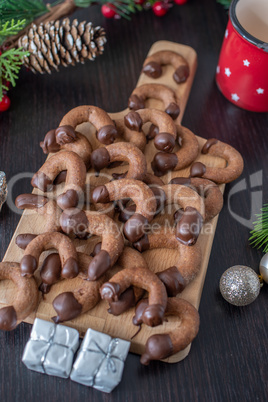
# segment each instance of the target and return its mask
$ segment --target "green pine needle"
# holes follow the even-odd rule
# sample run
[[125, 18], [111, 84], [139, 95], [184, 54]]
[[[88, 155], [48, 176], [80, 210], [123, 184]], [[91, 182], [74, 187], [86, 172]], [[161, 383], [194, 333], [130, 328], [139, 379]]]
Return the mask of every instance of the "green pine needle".
[[13, 18], [11, 21], [6, 21], [3, 25], [0, 21], [0, 46], [1, 46], [5, 39], [10, 36], [15, 35], [21, 30], [23, 29], [26, 23], [26, 20], [19, 20], [15, 21]]
[[[129, 14], [137, 12], [135, 11], [140, 11], [143, 9], [141, 5], [137, 4], [136, 4], [134, 0], [109, 0], [109, 5], [110, 3], [113, 7], [114, 11], [122, 17], [123, 17], [129, 20], [130, 19]], [[76, 6], [85, 8], [97, 3], [100, 5], [106, 4], [108, 0], [74, 0]]]
[[257, 221], [253, 223], [254, 227], [252, 231], [250, 232], [251, 236], [249, 239], [250, 244], [254, 247], [260, 248], [264, 248], [263, 249], [264, 252], [268, 252], [268, 204], [265, 204], [261, 210], [262, 213], [256, 215], [257, 219]]
[[[26, 19], [25, 25], [29, 24], [36, 18], [48, 12], [48, 8], [47, 7], [42, 0], [2, 0], [0, 3], [0, 18], [2, 25], [9, 21], [13, 19], [17, 20], [21, 20]], [[57, 4], [63, 0], [55, 2]]]
[[224, 6], [227, 10], [228, 9], [230, 5], [232, 0], [217, 0], [217, 2]]
[[14, 48], [6, 51], [0, 55], [0, 101], [2, 100], [3, 94], [3, 90], [8, 90], [8, 87], [4, 84], [5, 80], [10, 82], [14, 88], [16, 84], [16, 79], [18, 78], [18, 74], [23, 63], [23, 58], [29, 55], [29, 52], [22, 51], [22, 48]]

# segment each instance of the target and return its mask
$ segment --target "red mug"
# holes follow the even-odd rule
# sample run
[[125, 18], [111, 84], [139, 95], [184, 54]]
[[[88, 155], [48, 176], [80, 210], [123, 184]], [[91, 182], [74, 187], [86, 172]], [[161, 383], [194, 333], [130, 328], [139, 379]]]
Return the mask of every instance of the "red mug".
[[[230, 6], [229, 13], [229, 19], [225, 34], [216, 71], [216, 82], [223, 95], [230, 101], [236, 105], [244, 109], [257, 112], [268, 112], [268, 23], [268, 0], [233, 0]], [[259, 15], [256, 11], [259, 6]]]

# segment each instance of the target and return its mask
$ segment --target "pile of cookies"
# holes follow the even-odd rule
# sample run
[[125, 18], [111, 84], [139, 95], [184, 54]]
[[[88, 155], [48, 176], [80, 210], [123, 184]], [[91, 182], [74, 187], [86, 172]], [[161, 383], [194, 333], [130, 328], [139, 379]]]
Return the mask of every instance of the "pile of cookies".
[[[20, 263], [0, 262], [0, 279], [11, 279], [18, 288], [13, 304], [0, 309], [0, 329], [12, 330], [32, 312], [37, 308], [40, 292], [47, 294], [55, 283], [67, 279], [72, 281], [72, 291], [58, 294], [52, 303], [57, 315], [52, 319], [57, 323], [74, 319], [90, 310], [103, 298], [109, 303], [109, 313], [119, 315], [135, 306], [134, 326], [143, 324], [153, 327], [161, 325], [168, 314], [180, 317], [180, 326], [173, 333], [155, 334], [148, 338], [141, 362], [146, 365], [152, 360], [163, 359], [185, 348], [194, 338], [198, 332], [199, 318], [197, 310], [189, 303], [181, 298], [176, 297], [197, 275], [201, 266], [202, 254], [198, 240], [203, 224], [214, 218], [222, 210], [223, 198], [218, 184], [234, 181], [243, 171], [243, 161], [241, 155], [231, 146], [215, 139], [208, 140], [200, 152], [222, 158], [226, 161], [226, 168], [208, 167], [196, 160], [200, 154], [199, 144], [196, 137], [190, 130], [175, 122], [180, 113], [180, 104], [174, 91], [165, 85], [152, 83], [138, 86], [130, 96], [128, 105], [129, 109], [123, 119], [114, 120], [103, 110], [95, 106], [78, 106], [65, 115], [57, 128], [49, 131], [40, 145], [45, 153], [51, 154], [32, 179], [31, 184], [39, 192], [34, 194], [22, 194], [16, 198], [16, 206], [20, 209], [31, 209], [45, 218], [42, 233], [29, 233], [17, 235], [16, 244], [25, 251]], [[168, 64], [174, 67], [174, 79], [177, 86], [185, 82], [189, 75], [189, 65], [182, 55], [171, 51], [162, 51], [153, 54], [144, 61], [143, 72], [154, 79], [162, 75], [162, 66]], [[176, 264], [156, 274], [150, 270], [143, 256], [143, 251], [164, 248], [176, 250], [177, 260]], [[76, 238], [85, 241], [92, 236], [101, 237], [91, 254], [76, 252]], [[169, 205], [176, 205], [176, 211], [171, 224], [154, 227], [155, 220]], [[97, 141], [92, 141], [80, 132], [78, 126], [88, 121], [95, 128]], [[38, 274], [40, 284], [39, 289], [34, 275], [39, 267], [40, 256], [45, 250], [58, 250], [46, 257]], [[162, 101], [163, 110], [145, 108], [147, 98], [155, 98]], [[155, 156], [149, 162], [144, 153], [146, 147], [151, 141], [155, 146]], [[93, 188], [88, 185], [89, 172], [94, 172], [96, 184]], [[190, 178], [180, 177], [180, 170], [190, 166]], [[107, 175], [108, 170], [122, 165], [123, 172]], [[168, 173], [178, 171], [177, 177], [168, 180]], [[116, 265], [122, 268], [111, 276], [112, 266]], [[64, 189], [58, 195], [54, 190], [59, 187]], [[150, 127], [144, 128], [149, 121]]]

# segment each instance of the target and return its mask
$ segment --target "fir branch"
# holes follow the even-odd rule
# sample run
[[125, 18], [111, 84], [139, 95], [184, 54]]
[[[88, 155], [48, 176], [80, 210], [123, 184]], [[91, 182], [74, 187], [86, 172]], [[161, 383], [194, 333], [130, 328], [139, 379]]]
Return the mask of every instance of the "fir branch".
[[232, 0], [217, 0], [217, 2], [224, 6], [224, 8], [228, 9], [230, 5]]
[[6, 81], [10, 82], [14, 88], [16, 84], [16, 79], [18, 78], [18, 74], [23, 63], [23, 58], [29, 55], [29, 52], [23, 51], [21, 47], [17, 49], [13, 48], [8, 50], [0, 55], [0, 101], [2, 100], [3, 94], [3, 90], [8, 90], [8, 87], [3, 83]]
[[[20, 20], [25, 19], [25, 24], [30, 24], [33, 20], [49, 11], [49, 9], [42, 0], [2, 0], [0, 4], [0, 15], [1, 23], [4, 24], [12, 19]], [[59, 4], [59, 1], [55, 2]]]
[[264, 248], [263, 249], [264, 252], [268, 252], [268, 204], [265, 204], [261, 210], [261, 214], [256, 215], [257, 219], [258, 220], [253, 223], [254, 227], [253, 230], [250, 232], [251, 236], [249, 239], [250, 244], [254, 247], [260, 248]]
[[0, 21], [0, 46], [1, 46], [5, 39], [10, 36], [12, 35], [16, 35], [19, 31], [23, 29], [26, 23], [26, 20], [17, 20], [17, 22], [13, 19], [10, 21], [8, 21], [2, 25]]
[[75, 5], [78, 7], [85, 8], [97, 3], [97, 4], [102, 5], [107, 3], [108, 2], [112, 5], [115, 12], [121, 16], [127, 19], [130, 19], [129, 14], [137, 12], [135, 11], [140, 11], [143, 9], [141, 5], [137, 4], [136, 4], [134, 0], [81, 0], [74, 0]]

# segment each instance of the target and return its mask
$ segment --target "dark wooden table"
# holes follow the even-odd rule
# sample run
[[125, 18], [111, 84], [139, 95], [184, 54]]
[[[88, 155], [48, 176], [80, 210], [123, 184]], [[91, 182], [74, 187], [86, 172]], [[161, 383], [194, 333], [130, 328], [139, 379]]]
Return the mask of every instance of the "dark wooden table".
[[[70, 381], [44, 375], [27, 370], [21, 361], [23, 350], [30, 334], [31, 326], [23, 323], [12, 333], [0, 332], [0, 401], [80, 401], [85, 400], [112, 401], [264, 401], [268, 399], [267, 384], [268, 376], [267, 307], [268, 285], [264, 286], [259, 297], [253, 304], [239, 309], [226, 303], [219, 293], [219, 278], [228, 267], [238, 264], [248, 265], [257, 271], [262, 252], [251, 248], [248, 242], [250, 221], [254, 220], [252, 212], [268, 199], [267, 183], [268, 127], [268, 114], [253, 113], [242, 110], [228, 102], [217, 89], [214, 78], [216, 66], [227, 21], [227, 12], [214, 0], [191, 0], [184, 6], [176, 6], [163, 18], [156, 18], [150, 10], [133, 16], [131, 23], [125, 20], [106, 20], [102, 17], [99, 6], [76, 12], [75, 16], [105, 27], [108, 40], [105, 53], [94, 62], [67, 68], [51, 75], [35, 75], [23, 69], [16, 88], [11, 91], [12, 107], [8, 112], [0, 114], [0, 169], [6, 172], [8, 180], [22, 172], [36, 172], [45, 159], [38, 144], [49, 129], [57, 126], [62, 116], [70, 109], [81, 104], [95, 104], [110, 112], [120, 111], [126, 107], [128, 98], [137, 81], [143, 60], [153, 42], [164, 39], [192, 46], [198, 53], [198, 69], [182, 123], [203, 138], [216, 137], [231, 144], [241, 152], [245, 161], [245, 168], [241, 178], [226, 187], [225, 204], [219, 219], [200, 306], [201, 327], [188, 358], [177, 364], [151, 363], [149, 367], [141, 366], [138, 355], [130, 354], [127, 359], [122, 381], [110, 396]], [[3, 257], [20, 217], [5, 205], [0, 215], [0, 257]], [[18, 181], [12, 195], [13, 200], [19, 193], [32, 191], [29, 178]], [[244, 219], [244, 225], [238, 220], [237, 215]]]

